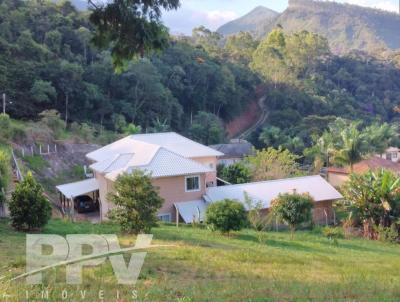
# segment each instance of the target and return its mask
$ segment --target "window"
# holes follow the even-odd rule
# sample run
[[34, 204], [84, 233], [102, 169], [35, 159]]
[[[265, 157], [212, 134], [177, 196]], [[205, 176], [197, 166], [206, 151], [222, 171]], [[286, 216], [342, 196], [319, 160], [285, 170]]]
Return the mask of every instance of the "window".
[[160, 221], [165, 222], [171, 222], [171, 214], [161, 214], [157, 216]]
[[185, 191], [188, 192], [200, 191], [200, 176], [191, 176], [185, 178]]
[[397, 157], [397, 152], [393, 152], [392, 154], [392, 158], [396, 159]]

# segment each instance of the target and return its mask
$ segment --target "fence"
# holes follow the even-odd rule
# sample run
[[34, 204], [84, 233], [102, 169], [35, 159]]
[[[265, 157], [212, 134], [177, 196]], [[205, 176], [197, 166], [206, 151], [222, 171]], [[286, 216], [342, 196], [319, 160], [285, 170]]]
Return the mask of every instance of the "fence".
[[39, 145], [23, 146], [17, 148], [18, 152], [20, 152], [21, 156], [23, 157], [27, 156], [42, 155], [47, 155], [54, 154], [58, 153], [58, 148], [56, 144], [43, 144], [45, 145], [40, 144]]

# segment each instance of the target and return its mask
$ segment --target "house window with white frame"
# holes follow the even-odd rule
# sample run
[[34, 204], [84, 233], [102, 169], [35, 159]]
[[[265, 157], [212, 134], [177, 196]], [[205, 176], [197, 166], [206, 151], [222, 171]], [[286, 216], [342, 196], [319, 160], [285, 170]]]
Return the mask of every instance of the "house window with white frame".
[[157, 216], [160, 221], [165, 222], [171, 222], [171, 214], [161, 214]]
[[200, 191], [200, 176], [196, 175], [198, 176], [189, 176], [185, 177], [185, 192], [191, 192]]

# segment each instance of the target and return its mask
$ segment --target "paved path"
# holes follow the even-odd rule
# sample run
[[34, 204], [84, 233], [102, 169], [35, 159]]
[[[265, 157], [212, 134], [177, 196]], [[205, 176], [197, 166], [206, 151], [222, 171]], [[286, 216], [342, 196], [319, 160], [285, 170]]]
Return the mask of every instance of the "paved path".
[[253, 125], [243, 132], [242, 133], [235, 136], [234, 139], [245, 139], [254, 131], [258, 128], [263, 125], [268, 117], [268, 113], [265, 104], [266, 96], [262, 96], [258, 101], [258, 105], [261, 111], [261, 114], [259, 118]]

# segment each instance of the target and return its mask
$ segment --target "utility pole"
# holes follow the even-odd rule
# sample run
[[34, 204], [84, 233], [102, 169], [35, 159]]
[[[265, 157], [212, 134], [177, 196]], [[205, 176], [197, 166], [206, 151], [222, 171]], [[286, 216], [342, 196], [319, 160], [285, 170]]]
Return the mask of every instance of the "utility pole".
[[4, 93], [2, 94], [3, 104], [3, 114], [7, 113], [6, 112], [6, 94]]

